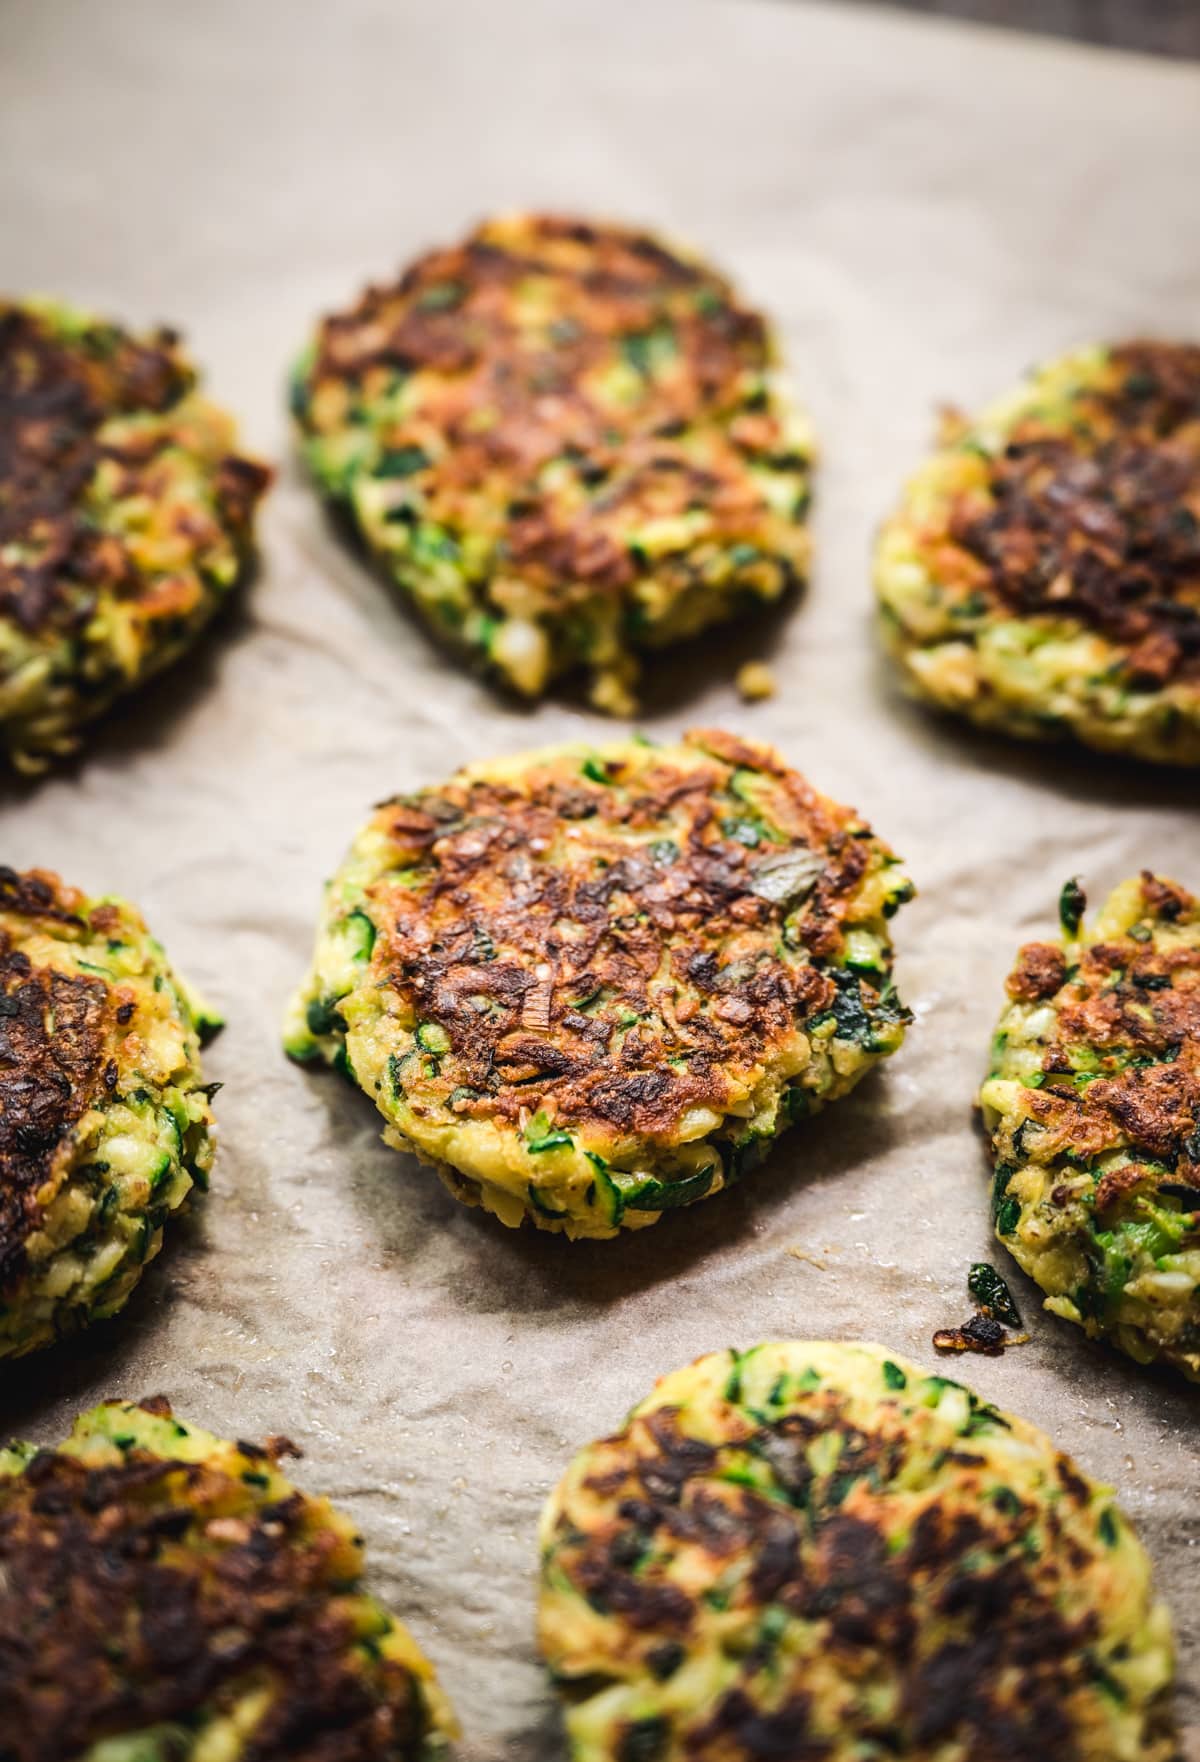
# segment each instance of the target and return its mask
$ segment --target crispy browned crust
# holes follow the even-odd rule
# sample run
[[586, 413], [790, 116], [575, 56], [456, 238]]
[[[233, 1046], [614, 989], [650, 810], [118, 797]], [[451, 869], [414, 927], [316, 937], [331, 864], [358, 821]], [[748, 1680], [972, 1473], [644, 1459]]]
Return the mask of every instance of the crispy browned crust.
[[[0, 928], [0, 1298], [15, 1287], [26, 1268], [25, 1242], [42, 1221], [41, 1189], [52, 1173], [64, 1139], [94, 1100], [114, 1085], [118, 1069], [110, 1054], [123, 1028], [122, 999], [99, 978], [35, 967], [7, 928]], [[0, 912], [26, 917], [51, 929], [83, 924], [78, 915], [84, 897], [47, 871], [20, 873], [0, 867]]]
[[[1065, 1702], [1072, 1689], [1089, 1681], [1088, 1645], [1099, 1629], [1094, 1610], [1072, 1620], [1062, 1586], [1077, 1564], [1071, 1540], [1039, 1564], [1038, 1535], [1064, 1536], [1058, 1512], [1011, 1497], [1002, 1509], [993, 1501], [926, 1506], [902, 1548], [889, 1547], [887, 1532], [868, 1517], [836, 1508], [853, 1488], [889, 1487], [903, 1456], [894, 1432], [865, 1433], [845, 1415], [843, 1398], [829, 1390], [772, 1422], [726, 1410], [727, 1434], [716, 1447], [680, 1429], [678, 1410], [664, 1407], [632, 1420], [615, 1442], [623, 1445], [623, 1464], [587, 1481], [613, 1515], [600, 1529], [562, 1540], [554, 1560], [594, 1609], [619, 1616], [639, 1654], [653, 1635], [647, 1662], [653, 1675], [670, 1675], [707, 1619], [702, 1600], [640, 1564], [647, 1553], [703, 1548], [718, 1582], [723, 1563], [748, 1563], [738, 1602], [777, 1606], [801, 1620], [828, 1624], [827, 1667], [854, 1683], [880, 1658], [899, 1676], [903, 1700], [888, 1735], [904, 1732], [903, 1754], [929, 1754], [937, 1744], [961, 1743], [973, 1762], [1024, 1762], [1050, 1754], [1069, 1762], [1079, 1751]], [[769, 1714], [735, 1686], [687, 1734], [687, 1754], [699, 1761], [818, 1762], [831, 1748], [809, 1725], [810, 1701], [800, 1680], [789, 1699]], [[726, 1481], [723, 1457], [744, 1450], [771, 1465], [774, 1497]], [[844, 1440], [832, 1486], [819, 1487], [806, 1454], [817, 1439], [831, 1435]], [[1066, 1511], [1087, 1508], [1092, 1492], [1060, 1455], [1057, 1475]], [[965, 1465], [983, 1461], [965, 1440], [958, 1460]], [[945, 1639], [931, 1649], [927, 1638], [940, 1627]]]
[[84, 921], [80, 913], [86, 899], [80, 891], [68, 886], [54, 871], [42, 870], [16, 871], [6, 866], [0, 866], [0, 912], [29, 919], [82, 927]]
[[1051, 996], [1062, 986], [1066, 977], [1066, 961], [1062, 949], [1055, 944], [1031, 943], [1019, 950], [1017, 965], [1006, 981], [1006, 987], [1010, 996], [1018, 1001], [1031, 1002]]
[[[420, 1756], [425, 1723], [419, 1695], [402, 1665], [386, 1658], [373, 1661], [374, 1685], [348, 1659], [353, 1630], [334, 1600], [340, 1590], [329, 1565], [337, 1538], [314, 1520], [311, 1503], [299, 1492], [268, 1504], [217, 1464], [165, 1460], [133, 1447], [118, 1466], [95, 1467], [62, 1452], [40, 1450], [21, 1474], [0, 1480], [0, 1762], [62, 1762], [101, 1740], [201, 1712], [230, 1711], [252, 1681], [271, 1680], [279, 1691], [241, 1749], [239, 1762], [407, 1762]], [[280, 1440], [262, 1448], [240, 1443], [239, 1450], [266, 1463], [285, 1447]], [[145, 1405], [159, 1416], [171, 1410], [159, 1400]]]
[[[1151, 1198], [1162, 1185], [1193, 1192], [1200, 1210], [1200, 946], [1163, 949], [1126, 937], [1114, 942], [1088, 944], [1080, 948], [1077, 969], [1066, 975], [1056, 1003], [1056, 1028], [1042, 1060], [1043, 1084], [1023, 1097], [1029, 1113], [1049, 1136], [1040, 1140], [1039, 1157], [1048, 1161], [1061, 1150], [1089, 1160], [1125, 1141], [1137, 1160], [1116, 1179], [1104, 1178], [1096, 1195], [1097, 1214], [1136, 1190]], [[1197, 901], [1184, 890], [1145, 873], [1141, 882], [1148, 918], [1196, 921]], [[1073, 1081], [1074, 1051], [1082, 1047], [1099, 1054], [1101, 1074], [1080, 1087]], [[1019, 974], [1031, 950], [1019, 956]]]
[[[352, 400], [369, 396], [370, 377], [379, 370], [428, 371], [444, 377], [421, 417], [439, 430], [448, 446], [421, 478], [430, 514], [456, 530], [468, 523], [472, 503], [485, 496], [496, 556], [537, 588], [545, 606], [563, 607], [600, 589], [618, 594], [635, 580], [640, 565], [603, 517], [624, 506], [666, 518], [702, 505], [715, 517], [714, 537], [734, 543], [761, 512], [761, 498], [745, 462], [774, 457], [786, 443], [777, 411], [746, 406], [745, 377], [766, 372], [772, 358], [764, 319], [738, 302], [725, 278], [634, 230], [545, 215], [529, 217], [523, 250], [500, 244], [483, 227], [459, 245], [429, 252], [392, 284], [369, 287], [352, 310], [323, 321], [308, 379], [314, 403], [332, 384], [347, 387]], [[620, 359], [621, 344], [651, 340], [658, 325], [669, 325], [679, 361], [668, 382], [647, 376], [635, 405], [625, 412], [591, 394], [586, 377]], [[532, 349], [520, 340], [510, 309], [520, 280], [534, 271], [552, 279], [555, 292], [554, 348]], [[569, 520], [564, 520], [560, 493], [537, 486], [540, 467], [562, 457], [590, 492], [613, 476], [617, 486], [596, 501], [583, 497]], [[678, 437], [700, 420], [712, 422], [714, 454], [702, 469]], [[564, 257], [563, 244], [581, 248], [578, 256]], [[421, 441], [419, 420], [409, 441]]]
[[[170, 592], [139, 570], [131, 547], [116, 533], [103, 531], [87, 514], [82, 500], [101, 463], [109, 460], [121, 468], [123, 493], [132, 495], [171, 436], [163, 427], [116, 444], [99, 432], [110, 417], [171, 411], [193, 387], [195, 377], [174, 333], [163, 328], [139, 340], [112, 325], [93, 323], [82, 338], [64, 338], [52, 323], [29, 307], [0, 302], [0, 611], [27, 633], [82, 629], [103, 592], [146, 602], [147, 611], [172, 619], [190, 612], [199, 584], [183, 604], [184, 583], [175, 581]], [[270, 474], [251, 460], [232, 455], [221, 461], [213, 487], [220, 519], [240, 545], [249, 546], [252, 512]]]
[[[375, 822], [397, 843], [399, 863], [419, 864], [420, 885], [376, 882], [368, 906], [378, 930], [372, 969], [419, 1019], [433, 1019], [448, 1031], [454, 1055], [440, 1074], [426, 1069], [421, 1087], [432, 1096], [442, 1087], [454, 1113], [508, 1121], [547, 1105], [559, 1121], [610, 1133], [671, 1134], [688, 1108], [726, 1103], [732, 1083], [761, 1064], [797, 1024], [834, 1004], [839, 988], [820, 964], [838, 957], [845, 907], [881, 844], [853, 811], [823, 798], [767, 748], [706, 730], [687, 737], [711, 762], [684, 769], [664, 752], [627, 795], [561, 764], [530, 768], [516, 784], [468, 780], [385, 805]], [[815, 879], [800, 889], [793, 959], [783, 958], [779, 940], [787, 908], [765, 896], [764, 876], [798, 854], [812, 854]], [[739, 766], [770, 779], [769, 813], [776, 824], [747, 848], [743, 805], [728, 789]], [[574, 823], [587, 823], [589, 862], [533, 861]], [[673, 820], [687, 827], [665, 851], [636, 838]], [[879, 1002], [880, 985], [862, 984], [870, 1007]]]
[[969, 584], [1004, 615], [1045, 615], [1077, 619], [1127, 650], [1122, 666], [1129, 683], [1147, 689], [1200, 678], [1200, 346], [1137, 341], [1110, 350], [1108, 373], [1074, 400], [1071, 427], [1027, 417], [1015, 425], [1004, 451], [989, 459], [988, 506], [981, 512], [978, 490], [961, 495], [951, 515], [948, 534], [980, 567], [972, 572]]

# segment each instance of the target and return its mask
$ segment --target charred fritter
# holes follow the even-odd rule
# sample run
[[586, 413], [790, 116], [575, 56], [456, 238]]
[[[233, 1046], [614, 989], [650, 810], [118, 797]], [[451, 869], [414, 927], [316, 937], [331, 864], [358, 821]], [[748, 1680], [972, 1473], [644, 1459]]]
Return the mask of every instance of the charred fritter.
[[1173, 1656], [1170, 1616], [1152, 1592], [1149, 1560], [1112, 1498], [1030, 1425], [985, 1403], [961, 1384], [925, 1372], [875, 1345], [788, 1342], [712, 1354], [663, 1379], [618, 1433], [580, 1451], [547, 1504], [541, 1530], [540, 1648], [563, 1693], [572, 1762], [846, 1762], [1177, 1762], [1170, 1703]]
[[218, 1026], [181, 982], [135, 908], [118, 898], [88, 898], [50, 872], [0, 869], [0, 1356], [26, 1353], [120, 1309], [161, 1245], [164, 1224], [195, 1188], [205, 1189], [213, 1156], [210, 1086], [205, 1086], [199, 1060], [200, 1035]]
[[875, 570], [885, 636], [915, 694], [986, 726], [1021, 736], [1072, 736], [1094, 747], [1165, 763], [1200, 764], [1200, 346], [1134, 342], [1079, 351], [1048, 365], [974, 422], [953, 422], [943, 446], [918, 473], [881, 537]]
[[291, 1444], [227, 1442], [174, 1418], [165, 1400], [108, 1403], [81, 1417], [58, 1450], [16, 1445], [0, 1455], [0, 1762], [379, 1762], [422, 1762], [441, 1753], [454, 1724], [430, 1666], [405, 1629], [362, 1589], [363, 1547], [349, 1520], [323, 1500], [298, 1491], [278, 1466]]
[[351, 310], [326, 319], [294, 374], [293, 404], [308, 465], [325, 495], [346, 511], [369, 550], [439, 636], [522, 696], [538, 697], [559, 674], [584, 669], [597, 707], [623, 713], [631, 709], [637, 650], [661, 647], [779, 596], [806, 575], [810, 553], [806, 520], [813, 449], [808, 425], [780, 396], [771, 332], [716, 270], [642, 232], [521, 213], [487, 221], [459, 245], [427, 253], [391, 285], [370, 287]]
[[293, 1056], [338, 1064], [380, 1107], [387, 1141], [436, 1165], [453, 1194], [516, 1225], [528, 1214], [540, 1228], [606, 1237], [723, 1189], [754, 1164], [786, 1126], [849, 1090], [873, 1064], [899, 1047], [909, 1018], [893, 987], [889, 918], [913, 890], [893, 855], [854, 812], [822, 797], [770, 749], [709, 730], [663, 748], [638, 740], [595, 749], [571, 745], [466, 768], [442, 787], [383, 803], [360, 834], [329, 889], [312, 972], [293, 1005], [285, 1042]]
[[1007, 984], [1009, 1000], [998, 1029], [981, 1101], [995, 1156], [995, 1214], [998, 1237], [1046, 1294], [1046, 1308], [1111, 1341], [1140, 1363], [1162, 1360], [1200, 1380], [1200, 905], [1183, 888], [1147, 872], [1115, 889], [1089, 930], [1083, 922], [1084, 895], [1072, 881], [1062, 895], [1063, 940], [1024, 946]]
[[270, 476], [263, 466], [236, 453], [233, 421], [196, 392], [196, 373], [174, 333], [163, 329], [140, 338], [99, 319], [52, 302], [0, 303], [0, 741], [18, 768], [34, 771], [80, 745], [80, 730], [124, 694], [183, 654], [244, 574], [252, 552], [254, 510]]

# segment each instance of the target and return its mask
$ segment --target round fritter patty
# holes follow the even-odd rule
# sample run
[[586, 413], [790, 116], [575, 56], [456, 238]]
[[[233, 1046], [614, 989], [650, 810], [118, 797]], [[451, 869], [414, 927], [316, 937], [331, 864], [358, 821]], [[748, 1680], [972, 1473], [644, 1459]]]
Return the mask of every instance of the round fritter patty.
[[264, 1445], [227, 1442], [177, 1420], [162, 1398], [143, 1403], [110, 1402], [83, 1416], [58, 1450], [16, 1446], [0, 1454], [0, 1762], [421, 1762], [441, 1752], [454, 1723], [428, 1663], [409, 1635], [361, 1586], [363, 1547], [348, 1517], [294, 1488], [277, 1464], [294, 1447], [277, 1438]]
[[980, 1098], [994, 1150], [996, 1227], [999, 1238], [1047, 1294], [1045, 1307], [1110, 1340], [1141, 1363], [1162, 1359], [1200, 1380], [1200, 904], [1181, 887], [1147, 872], [1115, 889], [1090, 929], [1082, 922], [1085, 900], [1074, 881], [1063, 890], [1061, 943], [1031, 943], [1021, 950], [1007, 985], [1010, 1001], [999, 1022], [989, 1076]]
[[1200, 346], [1137, 342], [1082, 350], [1046, 366], [975, 422], [953, 422], [944, 445], [912, 480], [901, 508], [882, 532], [875, 570], [885, 636], [915, 694], [982, 724], [1020, 736], [1071, 735], [1094, 747], [1176, 764], [1200, 764]]
[[770, 749], [709, 730], [665, 748], [640, 740], [598, 748], [566, 746], [463, 769], [443, 787], [383, 803], [360, 834], [329, 889], [312, 973], [294, 1003], [285, 1041], [292, 1055], [340, 1064], [376, 1102], [387, 1121], [385, 1139], [436, 1164], [452, 1193], [516, 1225], [528, 1214], [542, 1228], [605, 1237], [721, 1190], [754, 1164], [786, 1126], [850, 1089], [873, 1063], [899, 1047], [909, 1016], [894, 992], [888, 918], [913, 892], [895, 857], [854, 812], [820, 796]]
[[786, 1342], [712, 1354], [663, 1379], [618, 1433], [581, 1451], [548, 1502], [541, 1528], [540, 1648], [564, 1695], [573, 1762], [1068, 1762], [1173, 1762], [1178, 1755], [1169, 1703], [1173, 1666], [1170, 1617], [1152, 1595], [1148, 1558], [1112, 1499], [1028, 1423], [995, 1410], [958, 1383], [927, 1373], [873, 1345]]
[[438, 634], [517, 692], [536, 698], [558, 674], [584, 668], [598, 708], [630, 711], [638, 650], [666, 645], [781, 594], [805, 577], [810, 552], [806, 521], [813, 448], [808, 426], [780, 397], [769, 329], [714, 269], [644, 233], [523, 213], [485, 222], [461, 244], [419, 258], [394, 284], [370, 288], [350, 311], [326, 319], [295, 372], [293, 402], [309, 467], [326, 495], [345, 509], [370, 550]]
[[205, 1188], [213, 1154], [210, 1096], [199, 1063], [200, 1032], [218, 1026], [175, 975], [137, 910], [120, 899], [87, 897], [48, 872], [0, 870], [0, 1356], [27, 1352], [121, 1308], [160, 1246], [165, 1220], [183, 1204], [193, 1186]]
[[264, 467], [235, 453], [233, 421], [196, 392], [196, 372], [172, 332], [161, 330], [142, 337], [56, 303], [0, 303], [0, 741], [18, 768], [34, 771], [80, 745], [80, 726], [105, 712], [118, 697], [183, 654], [243, 574], [251, 553], [254, 510], [270, 476]]

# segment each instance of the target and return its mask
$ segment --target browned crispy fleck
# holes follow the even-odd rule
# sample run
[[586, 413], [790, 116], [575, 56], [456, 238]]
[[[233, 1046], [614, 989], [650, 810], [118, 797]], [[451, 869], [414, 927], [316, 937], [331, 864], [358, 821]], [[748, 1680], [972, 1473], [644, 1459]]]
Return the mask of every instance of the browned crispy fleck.
[[83, 924], [79, 913], [85, 898], [78, 890], [68, 887], [54, 872], [37, 870], [18, 872], [0, 865], [0, 911], [32, 919], [44, 919], [63, 924]]
[[1142, 895], [1152, 914], [1167, 921], [1176, 921], [1181, 915], [1195, 911], [1195, 902], [1185, 889], [1144, 869], [1140, 878]]
[[[155, 1725], [231, 1711], [251, 1682], [268, 1682], [276, 1690], [264, 1714], [243, 1739], [241, 1762], [418, 1762], [426, 1723], [419, 1693], [403, 1665], [379, 1658], [368, 1664], [351, 1652], [352, 1632], [331, 1558], [336, 1542], [302, 1493], [273, 1501], [216, 1463], [165, 1460], [135, 1446], [114, 1466], [91, 1466], [67, 1453], [40, 1450], [22, 1474], [0, 1478], [0, 1756], [7, 1762], [64, 1762], [103, 1740]], [[151, 1413], [170, 1416], [162, 1398], [145, 1404]]]
[[1014, 999], [1031, 1002], [1049, 997], [1059, 990], [1065, 981], [1066, 963], [1062, 949], [1056, 945], [1044, 943], [1032, 943], [1023, 947], [1019, 953], [1017, 966], [1007, 979], [1007, 990]]
[[1175, 680], [1200, 680], [1200, 346], [1137, 341], [1113, 349], [1106, 378], [1076, 398], [1069, 430], [1029, 417], [1015, 425], [1004, 452], [989, 462], [988, 505], [982, 512], [977, 493], [964, 495], [951, 517], [950, 535], [980, 566], [971, 583], [1007, 612], [1076, 618], [1125, 649], [1124, 670], [1129, 685], [1157, 690]]
[[1150, 1169], [1139, 1163], [1131, 1162], [1104, 1174], [1097, 1187], [1094, 1202], [1096, 1214], [1101, 1215], [1127, 1195], [1144, 1186], [1152, 1188], [1157, 1185], [1158, 1171]]

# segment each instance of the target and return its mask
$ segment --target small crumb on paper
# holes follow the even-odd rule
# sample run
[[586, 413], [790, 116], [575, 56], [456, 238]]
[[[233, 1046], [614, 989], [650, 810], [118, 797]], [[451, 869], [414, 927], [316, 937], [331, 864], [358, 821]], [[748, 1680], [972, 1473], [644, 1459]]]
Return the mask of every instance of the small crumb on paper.
[[828, 1270], [828, 1263], [815, 1255], [797, 1246], [789, 1246], [787, 1250], [788, 1256], [811, 1265], [821, 1271]]
[[748, 702], [765, 700], [774, 696], [776, 692], [776, 681], [770, 668], [764, 662], [748, 662], [739, 669], [736, 678], [736, 687], [741, 697]]
[[934, 1335], [934, 1347], [938, 1351], [983, 1351], [991, 1359], [998, 1359], [1006, 1346], [1025, 1346], [1029, 1341], [1027, 1334], [1011, 1334], [992, 1316], [980, 1309], [980, 1313], [974, 1315], [960, 1327], [940, 1327]]

